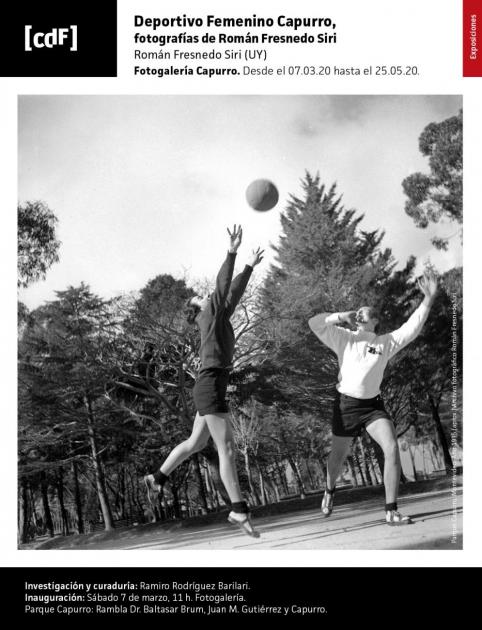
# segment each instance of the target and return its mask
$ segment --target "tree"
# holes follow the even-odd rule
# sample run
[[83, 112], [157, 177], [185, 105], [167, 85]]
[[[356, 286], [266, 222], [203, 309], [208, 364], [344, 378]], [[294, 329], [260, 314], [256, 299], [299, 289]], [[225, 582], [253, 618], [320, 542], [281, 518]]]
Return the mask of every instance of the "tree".
[[56, 230], [57, 218], [47, 205], [40, 201], [33, 201], [18, 206], [18, 287], [26, 287], [33, 282], [44, 278], [49, 267], [59, 261], [58, 252], [61, 243], [56, 236]]
[[[414, 221], [417, 227], [426, 228], [431, 222], [435, 223], [443, 219], [460, 224], [462, 223], [462, 195], [463, 181], [462, 177], [463, 157], [463, 132], [462, 111], [457, 115], [449, 118], [439, 123], [431, 123], [425, 127], [419, 138], [419, 149], [424, 156], [428, 157], [430, 171], [428, 175], [419, 172], [412, 174], [403, 180], [402, 187], [408, 199], [405, 205], [405, 211]], [[431, 241], [438, 249], [448, 249], [448, 238], [435, 238]]]
[[[152, 435], [151, 448], [157, 445], [157, 457], [144, 458], [147, 470], [156, 469], [174, 445], [189, 436], [195, 412], [192, 396], [192, 391], [199, 367], [198, 349], [200, 341], [198, 328], [187, 324], [184, 309], [185, 300], [194, 295], [193, 289], [187, 286], [184, 280], [176, 280], [171, 275], [162, 274], [150, 280], [131, 304], [126, 303], [123, 340], [116, 348], [118, 369], [109, 395], [136, 416], [155, 425], [156, 435]], [[256, 293], [252, 284], [243, 297], [233, 320], [236, 343], [234, 384], [249, 369], [254, 361], [260, 361], [263, 355], [264, 341], [256, 335], [262, 317], [258, 308]], [[214, 497], [209, 497], [209, 488], [213, 485], [225, 502], [229, 500], [219, 476], [218, 457], [213, 447], [209, 446], [199, 455], [192, 458], [191, 472], [198, 488], [198, 499], [203, 510], [208, 509], [208, 498], [211, 505], [216, 503]], [[170, 475], [170, 486], [175, 488], [184, 482], [186, 472], [182, 468], [179, 472], [179, 485], [176, 471]], [[212, 478], [207, 487], [202, 472], [204, 468]]]
[[[418, 435], [425, 435], [435, 429], [436, 438], [442, 451], [447, 475], [452, 473], [453, 465], [447, 433], [443, 419], [446, 415], [452, 425], [452, 398], [458, 399], [457, 393], [461, 386], [460, 377], [462, 358], [462, 268], [456, 268], [444, 273], [440, 280], [440, 289], [431, 311], [429, 318], [418, 338], [407, 347], [391, 364], [389, 373], [384, 385], [384, 390], [390, 410], [393, 414], [393, 401], [402, 400], [407, 404], [401, 415], [407, 429], [416, 424]], [[424, 418], [427, 414], [432, 421], [432, 427], [428, 426]], [[394, 393], [390, 389], [395, 385]], [[399, 394], [403, 390], [403, 399]]]
[[[190, 434], [195, 413], [191, 394], [198, 368], [198, 356], [199, 334], [196, 327], [187, 325], [184, 310], [185, 301], [194, 295], [194, 291], [186, 285], [185, 280], [177, 280], [166, 274], [162, 274], [149, 281], [136, 298], [125, 302], [122, 341], [115, 346], [116, 364], [108, 391], [109, 398], [147, 427], [144, 444], [137, 443], [139, 460], [144, 473], [156, 469], [174, 446]], [[190, 466], [182, 467], [171, 474], [170, 479], [175, 512], [180, 515], [178, 490], [184, 488], [188, 490], [185, 477], [193, 474], [198, 491], [193, 503], [198, 501], [203, 511], [208, 509], [202, 462], [198, 456], [193, 456]], [[209, 471], [213, 473], [216, 487], [221, 494], [226, 493], [220, 481], [216, 453], [211, 447], [202, 454], [210, 463]]]
[[[365, 303], [379, 307], [386, 319], [398, 307], [405, 290], [403, 282], [411, 273], [414, 263], [409, 261], [406, 268], [397, 275], [398, 283], [391, 282], [395, 263], [390, 250], [380, 248], [384, 233], [378, 231], [366, 232], [359, 227], [364, 216], [343, 207], [335, 185], [328, 188], [321, 183], [319, 175], [312, 177], [308, 172], [302, 182], [303, 198], [292, 196], [281, 218], [283, 233], [275, 249], [277, 257], [268, 274], [263, 291], [263, 310], [271, 316], [266, 329], [270, 344], [267, 352], [279, 392], [302, 410], [315, 412], [327, 418], [331, 416], [332, 397], [338, 369], [335, 355], [322, 344], [316, 341], [308, 326], [308, 320], [313, 314], [325, 311], [330, 312], [354, 309]], [[386, 287], [390, 285], [393, 290], [390, 295]]]
[[[327, 347], [315, 340], [308, 326], [308, 318], [316, 313], [354, 310], [363, 304], [376, 306], [381, 314], [380, 333], [395, 329], [406, 320], [420, 300], [420, 295], [413, 278], [416, 260], [410, 256], [404, 268], [397, 270], [390, 250], [382, 248], [383, 232], [365, 232], [361, 226], [363, 215], [344, 208], [334, 185], [328, 188], [321, 183], [319, 176], [312, 177], [308, 172], [302, 182], [303, 198], [292, 196], [281, 219], [283, 231], [279, 244], [275, 249], [278, 256], [267, 277], [263, 292], [263, 311], [272, 315], [265, 328], [269, 342], [266, 361], [258, 380], [263, 383], [262, 390], [253, 392], [265, 403], [277, 404], [283, 411], [283, 418], [291, 413], [315, 415], [324, 429], [318, 439], [323, 446], [330, 432], [334, 389], [338, 371], [337, 358]], [[388, 402], [400, 433], [415, 422], [420, 404], [412, 384], [415, 378], [413, 374], [404, 373], [404, 378], [389, 379]], [[359, 470], [360, 476], [367, 481], [378, 473], [376, 463], [381, 456], [360, 443], [360, 455], [366, 471]], [[435, 345], [431, 359], [433, 364], [441, 348]], [[435, 381], [440, 385], [440, 375], [434, 374]], [[304, 443], [298, 430], [297, 443]], [[355, 452], [355, 464], [359, 458]]]
[[111, 529], [114, 525], [105, 476], [104, 461], [119, 432], [124, 429], [118, 410], [114, 410], [105, 396], [105, 385], [112, 371], [109, 358], [120, 327], [112, 313], [112, 302], [103, 300], [91, 293], [88, 287], [83, 284], [79, 287], [57, 292], [57, 299], [31, 313], [21, 344], [21, 368], [23, 392], [29, 403], [20, 407], [22, 417], [20, 445], [24, 454], [34, 453], [33, 462], [23, 468], [23, 473], [35, 472], [35, 468], [55, 468], [59, 504], [62, 511], [63, 491], [60, 476], [63, 465], [69, 464], [77, 458], [87, 459], [92, 471], [98, 500], [106, 529]]

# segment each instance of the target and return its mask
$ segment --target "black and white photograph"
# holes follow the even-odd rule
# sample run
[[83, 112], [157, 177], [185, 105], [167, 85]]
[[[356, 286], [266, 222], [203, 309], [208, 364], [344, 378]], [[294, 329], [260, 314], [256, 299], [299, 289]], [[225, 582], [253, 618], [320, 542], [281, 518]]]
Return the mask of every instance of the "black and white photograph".
[[235, 551], [352, 550], [463, 550], [462, 313], [462, 95], [71, 95], [19, 94], [18, 99], [18, 550], [231, 550]]

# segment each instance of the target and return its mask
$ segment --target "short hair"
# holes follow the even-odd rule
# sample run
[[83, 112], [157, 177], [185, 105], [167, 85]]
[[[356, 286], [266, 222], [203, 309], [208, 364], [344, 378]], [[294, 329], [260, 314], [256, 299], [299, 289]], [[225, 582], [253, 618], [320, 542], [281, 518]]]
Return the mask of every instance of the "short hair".
[[186, 316], [187, 322], [191, 325], [195, 323], [196, 318], [201, 309], [198, 305], [192, 304], [192, 296], [186, 300], [184, 307], [184, 312]]
[[376, 307], [370, 306], [372, 307], [369, 307], [370, 314], [370, 318], [380, 320], [380, 312], [378, 308]]

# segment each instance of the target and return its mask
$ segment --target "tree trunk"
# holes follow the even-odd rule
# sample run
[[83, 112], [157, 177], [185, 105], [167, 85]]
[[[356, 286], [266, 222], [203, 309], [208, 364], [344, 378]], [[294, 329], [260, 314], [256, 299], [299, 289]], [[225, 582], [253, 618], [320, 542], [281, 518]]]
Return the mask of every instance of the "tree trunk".
[[29, 539], [29, 529], [30, 519], [29, 510], [28, 487], [28, 483], [25, 477], [22, 477], [20, 482], [21, 484], [21, 499], [20, 528], [20, 539], [22, 544], [28, 543]]
[[264, 477], [262, 473], [261, 468], [257, 465], [258, 474], [260, 489], [261, 499], [262, 505], [266, 505], [269, 501], [265, 485]]
[[353, 456], [349, 455], [347, 458], [347, 462], [352, 480], [352, 484], [354, 487], [358, 487], [358, 482], [354, 463]]
[[453, 463], [448, 444], [447, 440], [440, 417], [438, 411], [438, 406], [429, 395], [429, 401], [432, 413], [432, 418], [434, 422], [436, 429], [438, 438], [442, 449], [445, 467], [447, 475], [451, 475], [453, 470]]
[[165, 499], [164, 488], [165, 487], [161, 486], [161, 490], [158, 496], [157, 501], [157, 507], [158, 513], [155, 515], [157, 520], [164, 521], [168, 519], [168, 505]]
[[173, 500], [173, 506], [174, 514], [177, 519], [181, 518], [181, 513], [179, 499], [178, 488], [172, 483], [171, 482], [170, 487], [170, 488]]
[[209, 510], [208, 506], [205, 486], [201, 469], [198, 455], [196, 452], [192, 457], [194, 464], [194, 471], [197, 481], [200, 501], [201, 503], [201, 509], [203, 514], [207, 514]]
[[422, 454], [422, 460], [423, 466], [424, 476], [425, 480], [428, 476], [426, 464], [425, 449], [425, 445], [423, 441], [421, 442]]
[[363, 443], [362, 438], [358, 438], [358, 447], [360, 451], [361, 456], [365, 473], [365, 477], [369, 486], [374, 486], [373, 481], [371, 476], [366, 453]]
[[286, 478], [286, 474], [284, 469], [281, 464], [281, 460], [277, 460], [275, 465], [278, 475], [281, 487], [281, 488], [284, 492], [285, 496], [289, 494], [289, 491]]
[[125, 477], [126, 497], [128, 517], [129, 517], [130, 521], [134, 522], [138, 522], [138, 517], [135, 509], [134, 508], [134, 503], [131, 484], [130, 475], [130, 469], [129, 471], [130, 466], [127, 466], [124, 473]]
[[306, 497], [306, 493], [302, 478], [300, 474], [299, 469], [296, 463], [291, 455], [287, 453], [287, 459], [294, 474], [297, 483], [299, 494], [300, 492], [300, 498], [303, 499]]
[[219, 510], [219, 505], [217, 504], [214, 486], [211, 476], [209, 464], [206, 459], [204, 465], [201, 471], [203, 473], [205, 488], [206, 486], [206, 498], [208, 505], [209, 510]]
[[373, 441], [372, 443], [372, 447], [375, 455], [376, 462], [377, 462], [381, 478], [382, 482], [383, 481], [384, 473], [384, 467], [385, 463], [383, 451], [379, 444], [377, 442]]
[[440, 450], [439, 448], [436, 440], [431, 439], [432, 452], [433, 452], [435, 458], [436, 466], [436, 470], [440, 470], [442, 463], [440, 456]]
[[277, 482], [276, 481], [275, 475], [275, 471], [270, 472], [272, 473], [267, 473], [266, 478], [267, 483], [268, 485], [271, 489], [273, 493], [275, 498], [275, 502], [279, 503], [281, 500], [281, 498]]
[[427, 449], [429, 454], [432, 465], [432, 473], [436, 471], [438, 468], [438, 466], [434, 456], [434, 450], [433, 450], [431, 441], [429, 441], [427, 445]]
[[218, 494], [214, 482], [212, 474], [212, 468], [208, 460], [206, 459], [205, 473], [206, 485], [211, 504], [211, 509], [219, 511], [220, 507], [219, 495]]
[[250, 461], [248, 448], [246, 447], [242, 449], [243, 459], [244, 457], [245, 470], [251, 494], [256, 505], [260, 505], [260, 500], [252, 479], [252, 474]]
[[38, 532], [40, 528], [40, 519], [36, 507], [35, 493], [32, 487], [31, 482], [29, 485], [29, 500], [31, 508], [31, 514], [36, 531]]
[[40, 485], [44, 515], [45, 526], [49, 535], [52, 539], [54, 536], [54, 528], [53, 523], [48, 497], [48, 488], [47, 477], [45, 471], [40, 472]]
[[82, 509], [82, 503], [79, 480], [78, 475], [78, 464], [75, 458], [72, 462], [72, 471], [74, 483], [74, 499], [76, 508], [77, 520], [77, 530], [79, 534], [84, 534], [84, 527]]
[[134, 479], [130, 475], [132, 492], [133, 499], [139, 514], [143, 514], [143, 500], [140, 496], [140, 486], [138, 482], [138, 470], [134, 465]]
[[362, 484], [362, 486], [366, 486], [367, 484], [366, 480], [364, 476], [363, 472], [359, 459], [356, 446], [353, 450], [353, 459], [358, 469]]
[[106, 531], [110, 531], [114, 528], [114, 524], [107, 494], [103, 469], [99, 454], [98, 455], [97, 439], [95, 429], [95, 419], [92, 406], [90, 399], [86, 396], [85, 401], [87, 412], [88, 434], [89, 443], [91, 450], [91, 455], [94, 471], [97, 493]]
[[307, 458], [306, 463], [306, 471], [307, 471], [310, 482], [311, 490], [313, 490], [315, 489], [315, 485], [313, 477], [309, 464], [309, 460]]
[[316, 460], [319, 468], [319, 470], [321, 481], [321, 486], [324, 487], [326, 483], [326, 469], [327, 463], [325, 458], [321, 458], [318, 460]]
[[418, 481], [418, 479], [415, 462], [415, 458], [413, 453], [411, 445], [409, 443], [408, 447], [408, 451], [410, 455], [412, 466], [414, 478], [414, 481]]
[[372, 445], [368, 443], [368, 449], [370, 465], [373, 476], [375, 480], [376, 484], [381, 484], [383, 481], [383, 474], [382, 470], [379, 466], [377, 457], [374, 449]]
[[68, 520], [68, 516], [67, 512], [65, 508], [64, 499], [63, 469], [60, 466], [57, 470], [57, 485], [56, 483], [57, 491], [57, 495], [59, 503], [61, 517], [62, 527], [62, 534], [66, 536], [70, 535]]
[[192, 515], [191, 514], [190, 512], [191, 508], [189, 496], [189, 486], [188, 482], [186, 477], [186, 479], [183, 485], [183, 489], [185, 500], [186, 513], [188, 517]]
[[125, 491], [126, 512], [126, 516], [131, 524], [134, 519], [133, 507], [129, 485], [129, 465], [127, 464], [123, 470], [124, 483]]
[[139, 485], [137, 481], [138, 477], [136, 468], [134, 465], [134, 475], [132, 472], [131, 467], [126, 471], [127, 477], [127, 483], [129, 490], [129, 497], [131, 509], [131, 515], [137, 523], [139, 521], [144, 522], [145, 520], [145, 515], [143, 507], [139, 499]]
[[126, 489], [124, 471], [124, 467], [121, 465], [118, 470], [118, 478], [119, 498], [119, 502], [118, 500], [120, 510], [119, 516], [122, 520], [127, 518], [126, 511]]

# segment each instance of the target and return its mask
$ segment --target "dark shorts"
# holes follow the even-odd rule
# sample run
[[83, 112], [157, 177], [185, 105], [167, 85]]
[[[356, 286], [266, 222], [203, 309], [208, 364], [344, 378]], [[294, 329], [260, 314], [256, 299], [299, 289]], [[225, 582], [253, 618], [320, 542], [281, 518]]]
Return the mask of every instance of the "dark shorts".
[[226, 392], [229, 380], [230, 370], [219, 368], [207, 368], [200, 371], [193, 390], [193, 398], [197, 412], [202, 416], [207, 414], [224, 413], [229, 412], [229, 408], [225, 399]]
[[358, 437], [366, 427], [370, 423], [381, 418], [386, 418], [391, 419], [384, 406], [383, 399], [379, 396], [369, 399], [358, 399], [342, 394], [337, 391], [335, 397], [332, 428], [334, 436], [345, 437]]

